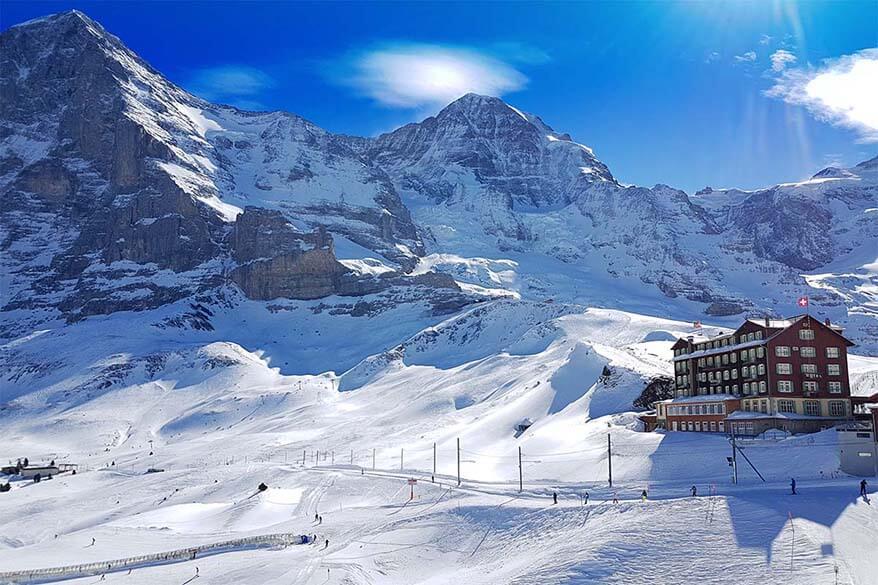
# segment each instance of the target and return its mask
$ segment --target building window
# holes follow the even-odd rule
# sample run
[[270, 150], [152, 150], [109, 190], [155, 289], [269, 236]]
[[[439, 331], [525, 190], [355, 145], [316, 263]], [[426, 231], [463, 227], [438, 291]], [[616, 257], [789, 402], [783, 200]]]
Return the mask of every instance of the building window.
[[775, 349], [775, 355], [778, 357], [788, 357], [791, 355], [790, 346], [776, 346]]
[[807, 393], [809, 392], [813, 392], [815, 393], [819, 391], [819, 387], [817, 381], [804, 381], [803, 384], [803, 391]]
[[712, 432], [716, 432], [717, 428], [716, 427], [716, 421], [710, 421], [710, 431]]
[[788, 375], [792, 374], [792, 367], [790, 363], [776, 363], [776, 370], [777, 374], [782, 374]]
[[744, 409], [746, 412], [750, 412], [751, 410], [750, 402], [749, 401], [745, 401], [744, 404]]
[[749, 382], [745, 382], [743, 385], [743, 392], [745, 395], [749, 395], [750, 391], [750, 384]]
[[758, 366], [758, 373], [760, 376], [765, 374], [765, 365], [761, 363]]
[[723, 354], [722, 357], [722, 364], [724, 365], [728, 365], [728, 354]]
[[846, 416], [846, 406], [844, 401], [829, 401], [829, 412], [831, 416]]
[[800, 356], [802, 357], [811, 358], [816, 357], [816, 348], [809, 346], [804, 346], [800, 348]]
[[677, 421], [673, 421], [672, 423], [672, 427], [673, 431], [678, 431], [678, 423]]
[[737, 394], [738, 392], [738, 386], [737, 384], [733, 384], [732, 387], [732, 392], [733, 394]]
[[763, 358], [764, 354], [764, 350], [763, 347], [760, 347], [756, 348], [756, 356], [759, 358]]
[[738, 377], [738, 370], [736, 369], [734, 369], [731, 371], [731, 375], [732, 379], [737, 379]]
[[765, 413], [767, 413], [767, 409], [768, 401], [763, 399], [760, 403], [760, 412]]
[[839, 353], [839, 348], [837, 347], [826, 347], [826, 357], [829, 358], [838, 358], [840, 354]]
[[841, 386], [841, 382], [837, 381], [829, 381], [827, 384], [828, 392], [835, 394], [841, 393], [842, 389]]
[[781, 380], [777, 382], [777, 388], [778, 392], [790, 393], [793, 392], [793, 385], [792, 381], [785, 380]]
[[817, 368], [816, 364], [801, 364], [801, 369], [802, 373], [811, 374], [816, 374], [817, 372]]
[[724, 381], [728, 381], [730, 377], [729, 375], [729, 371], [728, 370], [724, 370], [723, 373], [723, 379]]
[[812, 416], [820, 416], [820, 405], [818, 401], [812, 400], [808, 400], [804, 402], [804, 414]]
[[759, 384], [759, 393], [763, 393], [767, 392], [767, 386], [765, 381], [760, 381]]
[[730, 359], [731, 363], [733, 364], [737, 362], [737, 355], [734, 351], [732, 354], [731, 352]]
[[719, 431], [720, 432], [725, 432], [724, 425], [724, 421], [719, 421], [718, 425]]
[[803, 329], [805, 328], [799, 330], [799, 339], [804, 340], [815, 340], [815, 335], [813, 329]]
[[796, 413], [795, 402], [791, 400], [778, 400], [778, 412]]
[[832, 376], [836, 376], [840, 375], [840, 368], [839, 364], [828, 364], [827, 367], [827, 374]]

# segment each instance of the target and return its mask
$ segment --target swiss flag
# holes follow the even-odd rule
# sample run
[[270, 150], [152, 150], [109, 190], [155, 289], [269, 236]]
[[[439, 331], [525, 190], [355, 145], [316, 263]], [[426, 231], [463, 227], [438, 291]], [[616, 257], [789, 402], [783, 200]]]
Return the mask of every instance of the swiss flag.
[[808, 307], [809, 303], [809, 300], [807, 296], [803, 296], [799, 298], [798, 299], [797, 303], [799, 307], [804, 308]]

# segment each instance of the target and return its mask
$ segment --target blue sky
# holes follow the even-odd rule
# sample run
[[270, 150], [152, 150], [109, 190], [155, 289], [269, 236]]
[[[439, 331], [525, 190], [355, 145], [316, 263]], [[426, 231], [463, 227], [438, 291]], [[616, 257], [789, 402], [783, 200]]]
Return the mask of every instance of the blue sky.
[[750, 188], [803, 178], [830, 164], [853, 164], [878, 154], [878, 75], [871, 75], [878, 60], [878, 2], [711, 2], [465, 3], [53, 2], [3, 2], [0, 17], [2, 28], [38, 16], [76, 7], [97, 20], [177, 84], [210, 99], [258, 109], [281, 109], [298, 113], [330, 131], [371, 136], [436, 112], [444, 102], [467, 90], [495, 94], [591, 147], [622, 182], [646, 185], [664, 183], [693, 191], [705, 186]]

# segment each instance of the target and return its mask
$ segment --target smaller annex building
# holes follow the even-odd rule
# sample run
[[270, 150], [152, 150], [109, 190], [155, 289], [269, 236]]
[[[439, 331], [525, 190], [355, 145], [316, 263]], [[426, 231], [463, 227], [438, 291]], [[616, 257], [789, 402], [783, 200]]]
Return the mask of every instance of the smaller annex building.
[[715, 432], [754, 436], [773, 428], [792, 433], [815, 432], [853, 419], [848, 375], [847, 348], [855, 345], [843, 336], [841, 328], [806, 314], [786, 319], [748, 319], [734, 331], [713, 336], [693, 335], [678, 339], [672, 347], [674, 370], [674, 398], [655, 403], [655, 427], [673, 431]]

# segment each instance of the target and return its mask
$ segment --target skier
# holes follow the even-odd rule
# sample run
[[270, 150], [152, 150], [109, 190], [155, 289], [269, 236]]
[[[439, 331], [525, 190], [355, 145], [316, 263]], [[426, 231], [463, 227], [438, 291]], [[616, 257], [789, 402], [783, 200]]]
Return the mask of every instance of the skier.
[[90, 546], [95, 546], [96, 542], [95, 538], [93, 536], [92, 541]]
[[618, 503], [618, 499], [617, 494], [618, 493], [614, 492], [613, 499], [613, 504], [617, 504]]
[[314, 522], [318, 522], [319, 520], [319, 515], [320, 514], [316, 513], [315, 514]]
[[329, 541], [327, 538], [325, 541], [325, 545], [324, 549], [327, 549], [329, 545]]
[[647, 499], [647, 491], [645, 488], [643, 491], [642, 489], [641, 496], [642, 502], [645, 502]]
[[697, 496], [697, 487], [694, 485], [690, 488], [692, 498]]
[[587, 490], [584, 495], [584, 504], [587, 505], [588, 503], [589, 497], [589, 493]]
[[860, 495], [864, 498], [868, 497], [867, 496], [867, 491], [866, 493], [867, 486], [867, 482], [864, 478], [860, 483]]
[[321, 524], [322, 524], [322, 516], [318, 516], [318, 525]]
[[797, 495], [796, 486], [796, 482], [795, 478], [791, 478], [790, 487], [791, 485], [791, 495]]
[[555, 505], [558, 503], [557, 498], [557, 492], [553, 492], [553, 505]]

